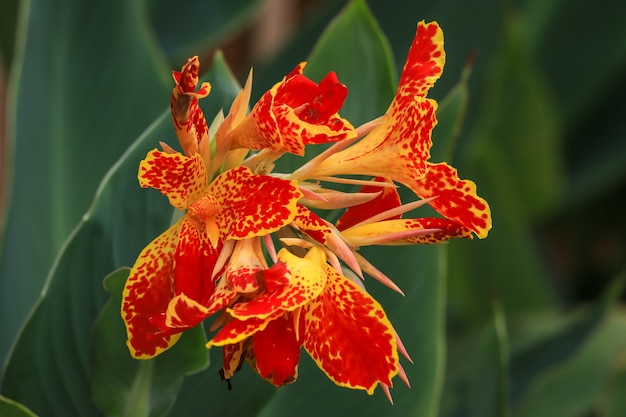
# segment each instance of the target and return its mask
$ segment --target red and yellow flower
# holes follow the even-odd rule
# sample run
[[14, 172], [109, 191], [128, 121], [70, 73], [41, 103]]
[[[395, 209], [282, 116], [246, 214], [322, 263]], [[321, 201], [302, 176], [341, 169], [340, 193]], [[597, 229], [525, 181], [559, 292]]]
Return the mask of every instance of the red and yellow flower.
[[[154, 148], [139, 165], [139, 185], [158, 189], [183, 216], [141, 252], [124, 287], [122, 309], [131, 355], [141, 359], [152, 358], [172, 346], [183, 332], [214, 316], [210, 332], [215, 332], [206, 347], [222, 347], [224, 378], [231, 378], [244, 360], [260, 375], [277, 386], [295, 381], [301, 349], [307, 352], [325, 374], [338, 385], [373, 392], [379, 383], [387, 393], [396, 374], [408, 384], [397, 353], [407, 354], [381, 305], [365, 289], [361, 279], [367, 274], [400, 292], [395, 283], [359, 254], [359, 247], [370, 245], [403, 245], [440, 242], [459, 237], [486, 237], [492, 223], [488, 204], [477, 195], [474, 182], [460, 179], [456, 170], [445, 163], [430, 162], [431, 133], [436, 124], [437, 103], [425, 95], [442, 73], [445, 57], [442, 32], [437, 24], [420, 22], [392, 102], [383, 116], [356, 129], [338, 114], [348, 91], [332, 72], [318, 84], [303, 76], [304, 62], [273, 87], [247, 112], [251, 88], [250, 77], [226, 117], [218, 118], [210, 130], [197, 101], [211, 91], [207, 82], [198, 86], [199, 61], [192, 57], [174, 77], [175, 83], [171, 102], [172, 116], [182, 153], [164, 144], [162, 152]], [[327, 150], [291, 173], [273, 173], [274, 162], [286, 153], [303, 156], [309, 144], [333, 143]], [[401, 218], [406, 213], [421, 205], [430, 205], [440, 216], [425, 218]], [[335, 225], [317, 215], [314, 209], [345, 209]], [[396, 182], [410, 188], [419, 200], [402, 205]], [[320, 184], [347, 183], [363, 185], [357, 193], [341, 192]]]

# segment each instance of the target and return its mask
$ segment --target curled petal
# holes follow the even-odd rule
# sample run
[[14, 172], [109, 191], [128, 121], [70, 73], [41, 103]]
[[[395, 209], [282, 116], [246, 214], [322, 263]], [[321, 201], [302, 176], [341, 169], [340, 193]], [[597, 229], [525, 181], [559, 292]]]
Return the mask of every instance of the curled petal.
[[461, 180], [458, 175], [457, 170], [445, 163], [431, 164], [429, 162], [427, 175], [416, 183], [414, 190], [421, 198], [438, 197], [429, 203], [436, 210], [444, 216], [471, 230], [480, 238], [486, 237], [492, 225], [490, 208], [486, 201], [477, 195], [475, 183], [469, 180]]
[[233, 148], [264, 149], [288, 152], [303, 156], [305, 144], [332, 142], [356, 137], [356, 131], [350, 123], [336, 115], [347, 95], [347, 88], [339, 82], [335, 74], [330, 72], [318, 85], [301, 74], [305, 64], [300, 64], [296, 69], [261, 97], [246, 119], [233, 130]]
[[147, 359], [155, 356], [171, 347], [179, 338], [180, 334], [164, 334], [159, 327], [152, 323], [151, 318], [165, 312], [169, 302], [173, 296], [173, 272], [174, 256], [182, 220], [154, 240], [141, 252], [131, 270], [122, 294], [122, 301], [121, 314], [125, 324], [127, 333], [127, 344], [132, 356], [139, 359]]
[[223, 239], [245, 239], [275, 232], [292, 221], [296, 214], [297, 201], [302, 197], [302, 193], [299, 189], [296, 181], [289, 181], [265, 175], [254, 175], [248, 168], [241, 166], [227, 171], [218, 176], [209, 186], [207, 193], [213, 196], [221, 203], [222, 209], [215, 217]]
[[391, 379], [399, 372], [399, 364], [395, 333], [385, 313], [379, 303], [348, 279], [327, 266], [327, 283], [323, 293], [312, 302], [302, 308], [301, 317], [304, 330], [304, 348], [328, 377], [338, 385], [365, 390], [371, 395], [379, 383], [392, 385]]
[[140, 164], [138, 175], [140, 185], [144, 188], [155, 188], [168, 197], [170, 204], [179, 209], [185, 209], [190, 204], [201, 196], [206, 188], [208, 179], [206, 169], [201, 157], [197, 154], [191, 157], [186, 157], [179, 153], [170, 154], [153, 149]]
[[192, 328], [233, 301], [238, 294], [224, 285], [220, 285], [212, 296], [207, 305], [203, 305], [183, 294], [179, 294], [172, 299], [169, 304], [163, 320], [164, 330], [169, 329], [178, 329], [180, 331]]
[[198, 104], [198, 99], [205, 97], [209, 94], [211, 85], [206, 82], [202, 84], [197, 92], [195, 90], [198, 83], [199, 61], [196, 55], [187, 61], [180, 72], [174, 70], [173, 75], [176, 85], [172, 91], [171, 100], [171, 110], [174, 127], [183, 151], [185, 155], [191, 156], [198, 152], [201, 143], [208, 144], [208, 127], [203, 113]]
[[223, 367], [221, 370], [221, 374], [224, 379], [227, 380], [231, 379], [240, 367], [243, 361], [244, 347], [245, 342], [240, 342], [232, 344], [222, 346]]
[[225, 324], [220, 330], [205, 346], [210, 349], [214, 346], [223, 346], [236, 343], [240, 343], [257, 332], [263, 330], [274, 319], [283, 315], [281, 311], [272, 316], [264, 319], [250, 318], [244, 321], [236, 319], [232, 319]]
[[325, 256], [323, 250], [317, 247], [312, 247], [303, 258], [298, 257], [283, 249], [278, 253], [278, 259], [286, 265], [285, 271], [290, 274], [289, 285], [277, 286], [276, 291], [266, 292], [246, 302], [237, 303], [228, 310], [231, 315], [238, 319], [247, 321], [251, 318], [263, 319], [273, 316], [278, 312], [292, 311], [314, 299], [322, 292], [325, 282]]

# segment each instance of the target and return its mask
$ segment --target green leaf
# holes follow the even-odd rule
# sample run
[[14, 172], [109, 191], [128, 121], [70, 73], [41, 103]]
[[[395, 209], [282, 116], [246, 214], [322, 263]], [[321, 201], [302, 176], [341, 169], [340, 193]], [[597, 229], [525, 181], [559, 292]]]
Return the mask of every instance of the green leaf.
[[356, 126], [384, 114], [394, 95], [397, 77], [389, 44], [364, 0], [357, 0], [350, 2], [335, 20], [331, 22], [318, 41], [314, 49], [309, 56], [305, 74], [315, 80], [319, 80], [331, 71], [335, 71], [340, 81], [348, 87], [349, 94], [344, 105], [340, 112], [341, 116], [348, 119]]
[[599, 301], [589, 308], [583, 308], [567, 316], [551, 320], [543, 319], [539, 326], [536, 317], [526, 322], [525, 326], [517, 329], [517, 339], [512, 341], [513, 351], [512, 374], [514, 389], [515, 417], [531, 416], [536, 417], [547, 416], [566, 417], [583, 415], [592, 409], [605, 385], [616, 358], [626, 352], [626, 315], [614, 307], [624, 287], [623, 277], [612, 283]]
[[99, 182], [110, 167], [137, 137], [159, 114], [168, 102], [169, 90], [166, 69], [145, 24], [140, 3], [121, 0], [88, 3], [78, 0], [24, 0], [18, 31], [18, 40], [10, 81], [7, 124], [11, 127], [10, 135], [12, 180], [7, 222], [0, 253], [0, 350], [0, 360], [4, 358], [19, 328], [39, 295], [56, 253], [88, 208]]
[[105, 415], [111, 417], [141, 417], [164, 416], [174, 402], [185, 375], [208, 367], [208, 354], [204, 345], [207, 342], [201, 325], [184, 333], [175, 346], [152, 360], [136, 360], [131, 357], [125, 343], [126, 333], [120, 313], [122, 292], [130, 269], [125, 268], [113, 273], [106, 278], [104, 284], [111, 297], [96, 320], [92, 340], [93, 373], [92, 378], [92, 396], [97, 407]]
[[604, 387], [612, 366], [618, 355], [626, 354], [626, 315], [615, 311], [591, 336], [573, 357], [562, 363], [556, 364], [538, 378], [528, 389], [517, 408], [515, 417], [573, 417], [583, 415], [592, 409]]
[[470, 358], [469, 397], [469, 416], [474, 417], [505, 417], [509, 415], [509, 357], [508, 338], [504, 312], [500, 303], [497, 300], [494, 304], [494, 316], [487, 330], [483, 335], [480, 341], [475, 354]]
[[7, 398], [3, 396], [0, 396], [0, 415], [4, 417], [38, 417], [25, 407], [18, 403]]
[[461, 132], [468, 105], [469, 97], [467, 82], [471, 68], [467, 66], [464, 71], [460, 81], [453, 87], [439, 104], [437, 111], [437, 125], [433, 132], [432, 138], [433, 144], [431, 151], [431, 160], [436, 162], [443, 161], [448, 161], [452, 159], [456, 145], [456, 142]]
[[[24, 404], [43, 417], [48, 416], [71, 417], [100, 415], [91, 399], [90, 382], [92, 377], [91, 334], [94, 321], [107, 300], [107, 295], [102, 286], [102, 279], [111, 271], [122, 266], [131, 265], [143, 247], [169, 226], [171, 217], [171, 207], [158, 191], [140, 189], [136, 179], [138, 162], [163, 139], [175, 146], [175, 138], [168, 109], [154, 122], [113, 167], [103, 180], [90, 209], [63, 247], [51, 271], [42, 297], [22, 330], [9, 358], [3, 378], [3, 393]], [[230, 88], [216, 89], [202, 104], [209, 120], [222, 107], [229, 106], [238, 90], [231, 77]], [[216, 55], [214, 69], [206, 76], [210, 82], [229, 73], [221, 55]]]
[[149, 17], [159, 42], [170, 63], [176, 66], [182, 65], [189, 56], [198, 55], [205, 55], [207, 50], [216, 48], [230, 36], [244, 28], [254, 18], [261, 1], [257, 0], [232, 0], [224, 2], [207, 1], [201, 0], [187, 1], [183, 4], [166, 0], [148, 0]]

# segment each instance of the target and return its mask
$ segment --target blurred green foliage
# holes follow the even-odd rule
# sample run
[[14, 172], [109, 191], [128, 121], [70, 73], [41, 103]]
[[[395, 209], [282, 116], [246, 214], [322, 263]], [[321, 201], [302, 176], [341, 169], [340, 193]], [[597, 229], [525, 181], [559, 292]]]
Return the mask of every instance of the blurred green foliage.
[[[393, 407], [379, 391], [373, 397], [333, 386], [309, 359], [302, 361], [298, 383], [276, 390], [245, 368], [233, 381], [234, 390], [229, 392], [216, 375], [219, 352], [179, 348], [188, 361], [177, 365], [177, 350], [148, 366], [125, 357], [122, 323], [111, 311], [119, 299], [119, 272], [102, 285], [104, 277], [118, 268], [131, 265], [141, 248], [169, 224], [171, 210], [158, 192], [139, 189], [135, 178], [138, 161], [161, 140], [172, 143], [176, 138], [169, 121], [170, 73], [190, 54], [205, 56], [250, 24], [261, 4], [259, 0], [166, 2], [158, 1], [4, 0], [0, 20], [0, 49], [9, 77], [7, 120], [11, 187], [0, 243], [0, 353], [3, 362], [0, 414], [48, 416], [172, 416], [210, 414], [225, 416], [329, 415], [468, 416], [623, 416], [626, 412], [623, 393], [626, 388], [626, 317], [621, 300], [626, 267], [626, 218], [622, 215], [626, 186], [626, 78], [626, 31], [622, 23], [626, 5], [610, 1], [529, 0], [517, 2], [447, 0], [436, 2], [326, 0], [312, 6], [287, 45], [269, 61], [255, 63], [254, 98], [259, 96], [302, 60], [309, 58], [308, 75], [315, 79], [334, 69], [351, 90], [343, 114], [357, 123], [371, 119], [386, 109], [418, 20], [437, 20], [444, 30], [447, 62], [444, 74], [430, 94], [440, 102], [432, 160], [450, 160], [464, 178], [473, 179], [493, 210], [494, 228], [485, 241], [461, 241], [435, 247], [382, 248], [365, 254], [405, 290], [404, 299], [368, 281], [368, 288], [386, 308], [415, 363], [404, 363], [413, 387], [395, 386]], [[231, 69], [219, 54], [206, 77], [214, 87], [202, 105], [208, 118], [229, 105], [248, 66]], [[128, 405], [129, 387], [143, 394], [132, 412]], [[199, 328], [189, 340], [203, 337]]]

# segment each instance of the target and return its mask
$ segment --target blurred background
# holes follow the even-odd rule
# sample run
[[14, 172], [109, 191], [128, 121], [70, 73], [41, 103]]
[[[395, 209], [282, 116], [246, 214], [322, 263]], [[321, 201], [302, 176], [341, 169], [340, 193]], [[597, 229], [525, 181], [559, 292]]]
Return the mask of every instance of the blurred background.
[[[366, 5], [392, 51], [396, 75], [401, 69], [418, 20], [437, 20], [444, 31], [447, 60], [443, 75], [429, 95], [441, 102], [461, 84], [467, 101], [451, 161], [464, 178], [475, 180], [479, 194], [491, 204], [494, 227], [487, 239], [449, 243], [446, 301], [447, 356], [439, 415], [626, 416], [626, 405], [620, 394], [626, 394], [626, 338], [621, 299], [626, 270], [626, 104], [626, 3], [607, 0], [432, 1], [370, 0]], [[90, 205], [101, 178], [136, 137], [165, 110], [171, 88], [169, 70], [179, 68], [189, 55], [198, 54], [207, 71], [216, 50], [221, 50], [237, 81], [244, 82], [250, 67], [254, 68], [253, 101], [310, 54], [327, 25], [351, 3], [344, 0], [248, 0], [175, 2], [162, 0], [83, 3], [71, 0], [0, 0], [0, 216], [0, 291], [3, 303], [0, 313], [0, 357], [4, 360], [21, 326], [40, 293], [57, 252]], [[480, 372], [495, 372], [493, 387], [484, 387], [484, 396], [504, 399], [505, 405], [482, 399]], [[476, 368], [483, 361], [495, 365]]]

